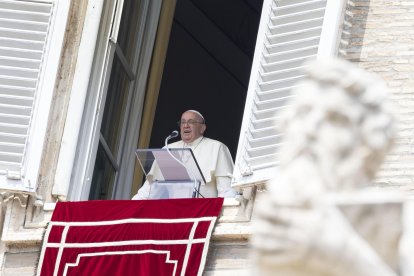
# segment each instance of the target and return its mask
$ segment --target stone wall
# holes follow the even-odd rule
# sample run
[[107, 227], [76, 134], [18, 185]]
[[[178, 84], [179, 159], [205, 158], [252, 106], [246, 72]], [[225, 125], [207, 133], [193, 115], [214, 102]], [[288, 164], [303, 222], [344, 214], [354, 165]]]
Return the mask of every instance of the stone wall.
[[385, 162], [376, 182], [379, 187], [407, 191], [412, 197], [414, 193], [414, 87], [414, 1], [406, 0], [348, 0], [340, 50], [340, 56], [358, 64], [362, 68], [377, 74], [385, 80], [390, 88], [391, 98], [395, 104], [395, 108], [399, 117], [399, 131], [395, 141], [394, 149]]
[[[400, 129], [394, 150], [388, 157], [377, 179], [377, 186], [396, 188], [410, 192], [414, 197], [414, 160], [413, 156], [414, 146], [414, 69], [414, 0], [350, 0], [347, 5], [347, 10], [340, 48], [340, 56], [357, 63], [362, 68], [380, 75], [388, 84], [394, 102], [400, 118]], [[43, 160], [42, 179], [40, 186], [40, 191], [47, 203], [52, 200], [50, 196], [52, 182], [49, 173], [55, 169], [60, 140], [63, 129], [63, 114], [61, 110], [66, 110], [71, 79], [73, 75], [73, 70], [79, 37], [82, 27], [82, 18], [87, 1], [75, 0], [72, 4], [72, 12], [68, 32], [72, 39], [66, 41], [64, 58], [60, 72], [61, 81], [57, 88], [50, 124], [61, 122], [50, 128], [46, 153]], [[250, 233], [250, 226], [248, 222], [222, 222], [218, 225], [212, 241], [206, 266], [206, 275], [239, 275], [249, 267], [248, 237]], [[4, 241], [0, 246], [0, 264], [4, 269], [1, 275], [32, 275], [39, 248], [32, 243], [25, 248], [24, 243], [17, 241], [10, 248], [11, 240], [7, 245]], [[33, 216], [35, 212], [17, 211], [19, 214], [8, 212], [10, 216], [6, 217], [6, 209], [2, 203], [0, 213], [0, 227], [4, 220], [27, 215], [26, 220], [33, 224], [44, 221], [43, 216]], [[231, 234], [216, 234], [221, 229]], [[10, 229], [5, 229], [4, 233], [8, 233]], [[2, 239], [8, 238], [3, 235]]]

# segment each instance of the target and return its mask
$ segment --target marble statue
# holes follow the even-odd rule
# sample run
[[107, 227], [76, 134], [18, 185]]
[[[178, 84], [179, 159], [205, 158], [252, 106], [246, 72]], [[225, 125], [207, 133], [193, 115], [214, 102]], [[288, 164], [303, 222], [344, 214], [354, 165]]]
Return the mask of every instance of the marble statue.
[[414, 275], [413, 262], [414, 244], [412, 224], [403, 221], [413, 209], [402, 197], [370, 188], [377, 171], [391, 146], [396, 129], [396, 121], [392, 107], [387, 98], [388, 89], [381, 79], [344, 60], [334, 59], [314, 62], [306, 65], [306, 76], [293, 91], [293, 99], [278, 123], [284, 136], [284, 142], [280, 152], [280, 164], [274, 178], [267, 183], [265, 192], [257, 200], [253, 221], [254, 232], [251, 239], [253, 265], [251, 275], [330, 276], [375, 276]]

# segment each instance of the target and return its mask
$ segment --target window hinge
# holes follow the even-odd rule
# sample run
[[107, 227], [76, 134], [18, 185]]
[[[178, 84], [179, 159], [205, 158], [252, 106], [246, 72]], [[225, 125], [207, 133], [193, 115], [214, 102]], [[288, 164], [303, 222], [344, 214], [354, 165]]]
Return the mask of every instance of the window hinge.
[[253, 174], [253, 172], [250, 167], [251, 166], [247, 166], [241, 170], [241, 174], [244, 178], [245, 177], [249, 176]]

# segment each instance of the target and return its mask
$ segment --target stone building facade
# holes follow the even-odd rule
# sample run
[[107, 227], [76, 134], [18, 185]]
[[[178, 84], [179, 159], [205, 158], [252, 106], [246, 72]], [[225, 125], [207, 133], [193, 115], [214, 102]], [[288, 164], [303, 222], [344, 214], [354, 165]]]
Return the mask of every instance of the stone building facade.
[[[58, 200], [67, 200], [66, 195], [60, 196], [53, 191], [63, 146], [68, 142], [65, 138], [65, 126], [71, 113], [70, 102], [75, 90], [74, 85], [82, 89], [79, 74], [80, 61], [85, 62], [85, 47], [94, 47], [94, 43], [83, 44], [92, 33], [85, 33], [95, 21], [99, 23], [103, 1], [93, 0], [70, 0], [64, 38], [48, 120], [46, 136], [43, 148], [36, 193], [29, 193], [5, 190], [1, 193], [0, 228], [1, 232], [0, 261], [2, 275], [33, 275], [39, 255], [44, 230]], [[338, 31], [341, 35], [338, 44], [338, 56], [356, 63], [362, 68], [378, 74], [387, 82], [397, 111], [399, 115], [400, 127], [393, 152], [389, 155], [377, 179], [376, 186], [382, 189], [395, 189], [403, 191], [411, 198], [414, 194], [413, 143], [414, 119], [412, 111], [414, 102], [414, 2], [406, 0], [350, 0], [345, 2], [342, 14], [344, 19]], [[205, 275], [233, 275], [248, 271], [249, 265], [249, 238], [251, 234], [251, 217], [255, 202], [264, 188], [263, 182], [242, 186], [244, 200], [226, 200], [223, 213], [215, 229], [205, 270]], [[263, 10], [268, 5], [277, 5], [279, 1], [264, 1]], [[163, 48], [155, 42], [155, 47]], [[168, 28], [159, 31], [169, 32]], [[311, 1], [302, 0], [294, 3]], [[168, 16], [161, 18], [168, 21]], [[152, 63], [152, 70], [157, 66]]]
[[413, 173], [412, 168], [412, 119], [411, 115], [413, 86], [413, 50], [412, 43], [414, 38], [412, 28], [413, 8], [414, 4], [409, 1], [352, 1], [352, 4], [348, 4], [346, 19], [342, 36], [340, 55], [349, 60], [356, 63], [362, 68], [377, 74], [386, 81], [391, 92], [391, 97], [395, 105], [396, 111], [399, 117], [399, 131], [393, 152], [389, 156], [378, 176], [378, 186], [385, 188], [400, 189], [412, 195], [413, 189], [412, 177]]

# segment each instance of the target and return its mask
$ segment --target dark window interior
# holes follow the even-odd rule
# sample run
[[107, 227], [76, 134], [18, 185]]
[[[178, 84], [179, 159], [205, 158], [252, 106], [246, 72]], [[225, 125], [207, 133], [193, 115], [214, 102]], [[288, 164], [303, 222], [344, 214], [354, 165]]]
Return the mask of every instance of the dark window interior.
[[151, 137], [150, 148], [163, 147], [165, 138], [172, 131], [178, 129], [176, 123], [180, 118], [182, 112], [189, 109], [195, 109], [201, 112], [206, 119], [207, 127], [206, 136], [221, 141], [227, 145], [235, 158], [252, 62], [263, 0], [177, 0], [177, 2], [167, 54]]

